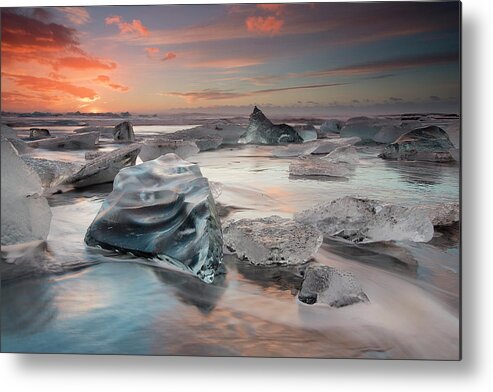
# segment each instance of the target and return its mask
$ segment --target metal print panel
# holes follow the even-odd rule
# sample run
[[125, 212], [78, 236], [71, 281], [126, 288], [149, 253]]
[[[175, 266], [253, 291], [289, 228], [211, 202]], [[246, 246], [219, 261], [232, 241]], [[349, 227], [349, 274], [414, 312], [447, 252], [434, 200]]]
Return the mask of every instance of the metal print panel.
[[460, 360], [460, 199], [461, 69], [460, 64], [461, 4], [454, 2], [374, 2], [1, 8], [1, 352], [217, 356]]

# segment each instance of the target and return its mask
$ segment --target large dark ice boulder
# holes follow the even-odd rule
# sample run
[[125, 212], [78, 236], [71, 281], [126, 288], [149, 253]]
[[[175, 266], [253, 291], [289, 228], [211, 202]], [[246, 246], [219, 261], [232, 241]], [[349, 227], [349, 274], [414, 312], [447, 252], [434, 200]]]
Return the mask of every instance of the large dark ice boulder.
[[379, 156], [384, 159], [393, 160], [420, 161], [447, 162], [455, 161], [449, 150], [455, 148], [447, 134], [442, 128], [435, 126], [427, 126], [429, 127], [415, 129], [401, 136], [394, 142], [387, 145]]
[[286, 124], [275, 125], [255, 106], [253, 111], [250, 117], [250, 121], [246, 132], [239, 138], [239, 143], [244, 144], [268, 144], [272, 145], [276, 144], [297, 143], [302, 143], [303, 139], [296, 131], [294, 128]]
[[121, 169], [114, 181], [113, 190], [105, 200], [99, 212], [87, 231], [85, 241], [87, 245], [128, 253], [147, 258], [158, 265], [163, 260], [195, 275], [207, 283], [211, 283], [217, 273], [222, 272], [223, 244], [221, 226], [207, 179], [203, 177], [198, 166], [183, 160], [174, 154], [168, 154], [139, 165]]

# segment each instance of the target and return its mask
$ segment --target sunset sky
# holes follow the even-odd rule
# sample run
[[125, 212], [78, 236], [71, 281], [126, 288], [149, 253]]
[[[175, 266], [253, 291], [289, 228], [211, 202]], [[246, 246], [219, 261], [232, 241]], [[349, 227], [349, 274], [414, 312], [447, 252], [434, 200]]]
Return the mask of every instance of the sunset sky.
[[192, 5], [20, 8], [2, 9], [2, 111], [26, 112], [37, 110], [59, 112], [71, 111], [100, 112], [164, 113], [171, 110], [197, 110], [216, 106], [231, 111], [256, 105], [273, 107], [287, 111], [377, 112], [381, 113], [423, 111], [459, 112], [460, 94], [460, 6], [458, 2], [417, 3], [335, 3], [223, 5]]

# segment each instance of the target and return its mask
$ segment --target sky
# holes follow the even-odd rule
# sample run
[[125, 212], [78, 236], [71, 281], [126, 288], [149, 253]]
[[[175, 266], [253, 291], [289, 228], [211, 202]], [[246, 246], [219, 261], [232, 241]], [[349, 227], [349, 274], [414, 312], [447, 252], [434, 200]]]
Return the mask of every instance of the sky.
[[147, 114], [185, 111], [245, 113], [255, 105], [286, 113], [378, 113], [437, 112], [458, 113], [460, 109], [460, 4], [456, 2], [378, 2], [374, 3], [340, 3], [188, 5], [3, 8], [1, 12], [1, 110], [20, 112], [43, 111], [124, 112]]

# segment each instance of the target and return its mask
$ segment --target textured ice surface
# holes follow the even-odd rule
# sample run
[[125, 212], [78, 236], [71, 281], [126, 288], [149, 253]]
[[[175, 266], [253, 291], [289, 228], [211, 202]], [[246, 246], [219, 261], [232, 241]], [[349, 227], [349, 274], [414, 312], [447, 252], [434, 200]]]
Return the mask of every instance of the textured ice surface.
[[318, 136], [317, 137], [317, 132], [316, 128], [312, 125], [300, 125], [298, 126], [294, 126], [295, 131], [300, 135], [304, 142], [316, 140]]
[[98, 132], [102, 135], [110, 135], [112, 136], [115, 129], [115, 127], [103, 126], [87, 126], [79, 128], [78, 128], [73, 131], [73, 132], [77, 133]]
[[429, 205], [414, 207], [420, 212], [425, 212], [431, 221], [434, 226], [448, 226], [460, 221], [460, 206], [458, 202], [451, 202], [437, 205]]
[[165, 139], [183, 141], [189, 141], [194, 142], [200, 151], [205, 151], [217, 149], [223, 142], [223, 137], [216, 133], [211, 133], [209, 128], [205, 127], [197, 127], [195, 128], [187, 129], [178, 131], [173, 133], [164, 135], [162, 138]]
[[318, 230], [310, 226], [276, 216], [257, 219], [244, 219], [228, 222], [223, 229], [224, 243], [230, 250], [234, 250], [239, 258], [256, 265], [294, 265], [303, 263], [311, 259], [322, 243], [322, 235]]
[[155, 159], [162, 155], [173, 153], [184, 159], [199, 152], [200, 151], [195, 142], [191, 141], [160, 139], [148, 139], [143, 144], [139, 156], [144, 162]]
[[323, 159], [336, 163], [340, 163], [357, 164], [359, 161], [358, 154], [356, 148], [350, 145], [342, 146], [337, 148], [331, 152], [325, 157]]
[[409, 131], [409, 129], [401, 126], [392, 125], [388, 125], [383, 127], [377, 132], [373, 138], [374, 141], [380, 143], [391, 143], [398, 139], [401, 136]]
[[286, 124], [274, 125], [256, 106], [250, 116], [250, 121], [246, 132], [239, 138], [239, 143], [246, 144], [271, 144], [302, 143], [303, 141], [302, 137], [297, 133], [295, 129]]
[[95, 148], [95, 147], [99, 140], [99, 132], [88, 132], [86, 133], [80, 133], [73, 135], [61, 136], [59, 137], [43, 139], [35, 141], [31, 141], [26, 143], [27, 146], [32, 148], [55, 149], [74, 149]]
[[341, 130], [345, 123], [341, 121], [336, 119], [330, 119], [326, 121], [320, 126], [320, 128], [318, 134], [319, 139], [320, 138], [324, 138], [327, 134], [336, 133], [340, 133]]
[[131, 142], [135, 141], [135, 136], [132, 123], [128, 121], [124, 121], [124, 122], [117, 124], [114, 129], [113, 134], [113, 138], [115, 141], [122, 142]]
[[422, 161], [447, 162], [455, 160], [449, 150], [455, 148], [447, 134], [442, 128], [435, 126], [427, 126], [429, 127], [415, 129], [401, 136], [393, 143], [387, 145], [384, 150], [379, 156], [384, 159], [397, 160]]
[[343, 146], [354, 145], [362, 140], [358, 137], [350, 137], [348, 138], [338, 138], [327, 140], [320, 140], [312, 143], [318, 143], [318, 146], [312, 152], [312, 154], [327, 154], [339, 147]]
[[351, 174], [352, 171], [350, 166], [344, 163], [335, 162], [328, 159], [310, 156], [302, 156], [290, 163], [289, 170], [290, 175], [297, 176], [316, 176], [339, 177], [345, 177]]
[[29, 149], [27, 145], [24, 141], [17, 138], [17, 132], [13, 129], [5, 124], [1, 124], [1, 140], [8, 140], [12, 145], [18, 154], [22, 154], [28, 151]]
[[135, 166], [122, 169], [114, 180], [113, 190], [106, 198], [99, 212], [87, 231], [85, 241], [89, 245], [167, 261], [180, 268], [194, 274], [207, 283], [213, 282], [215, 274], [222, 269], [223, 246], [220, 223], [207, 179], [203, 177], [198, 166], [183, 160], [174, 154], [167, 154], [157, 159]]
[[137, 157], [140, 151], [141, 145], [136, 143], [99, 155], [87, 163], [74, 173], [64, 179], [61, 184], [77, 187], [83, 187], [91, 185], [107, 183], [112, 182], [120, 170], [125, 167], [135, 165]]
[[54, 187], [66, 178], [71, 175], [81, 167], [74, 163], [61, 161], [57, 161], [31, 157], [27, 156], [22, 156], [23, 161], [38, 175], [44, 188]]
[[361, 302], [369, 302], [367, 295], [363, 292], [362, 288], [351, 273], [342, 271], [322, 264], [312, 264], [307, 267], [301, 289], [298, 295], [299, 300], [307, 304], [322, 303], [337, 308]]
[[17, 134], [15, 130], [8, 126], [4, 124], [1, 124], [1, 137], [2, 139], [7, 138], [17, 138]]
[[346, 196], [346, 197], [319, 204], [305, 211], [295, 214], [295, 220], [302, 223], [311, 224], [317, 228], [326, 236], [333, 236], [357, 243], [388, 241], [402, 241], [427, 242], [432, 239], [434, 231], [432, 223], [425, 212], [406, 207], [381, 203], [377, 201]]
[[46, 240], [49, 230], [51, 218], [51, 210], [45, 197], [41, 196], [43, 190], [39, 177], [23, 161], [17, 154], [10, 142], [2, 139], [1, 146], [1, 245], [9, 245], [28, 242], [36, 240]]

